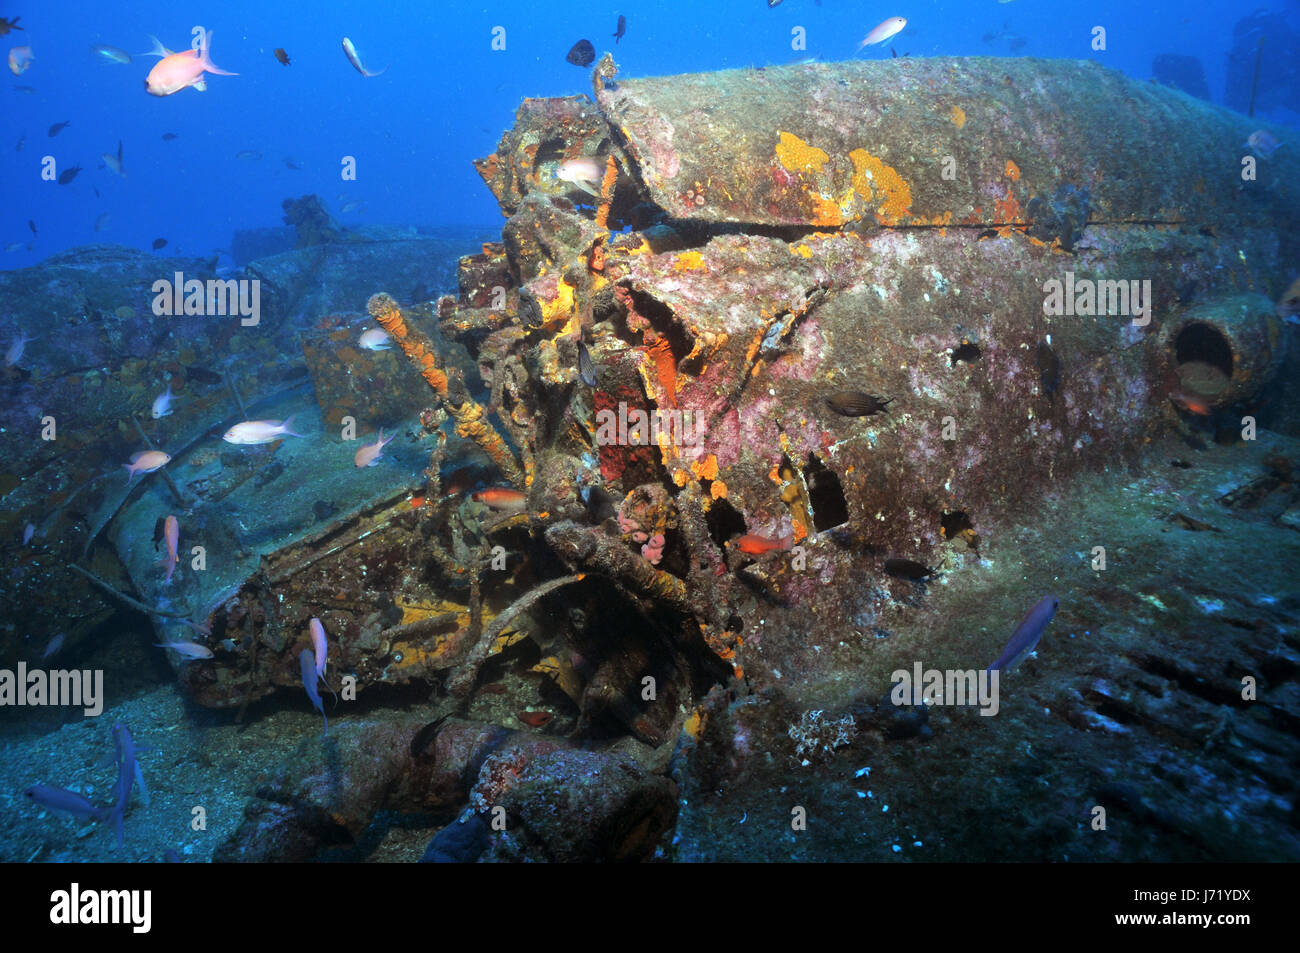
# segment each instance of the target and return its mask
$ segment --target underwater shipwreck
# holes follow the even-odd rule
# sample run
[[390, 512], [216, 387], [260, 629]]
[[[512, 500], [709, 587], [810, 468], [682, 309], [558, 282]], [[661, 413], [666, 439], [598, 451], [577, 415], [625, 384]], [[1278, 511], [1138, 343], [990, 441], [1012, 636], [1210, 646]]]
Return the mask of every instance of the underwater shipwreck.
[[[318, 286], [341, 247], [333, 234], [306, 240], [309, 274], [261, 258], [241, 274], [262, 279], [262, 320], [150, 314], [156, 259], [102, 255], [47, 262], [23, 295], [39, 313], [83, 317], [51, 332], [41, 372], [10, 376], [10, 435], [54, 415], [58, 440], [6, 440], [4, 538], [35, 540], [4, 547], [2, 665], [35, 664], [56, 632], [65, 657], [130, 603], [150, 617], [158, 643], [202, 648], [167, 652], [185, 699], [233, 724], [288, 708], [313, 711], [305, 659], [317, 619], [330, 643], [322, 723], [277, 755], [279, 768], [238, 796], [241, 818], [200, 854], [232, 861], [306, 860], [362, 842], [380, 814], [436, 817], [430, 860], [1300, 860], [1300, 401], [1296, 331], [1281, 300], [1300, 269], [1300, 157], [1288, 148], [1242, 167], [1255, 121], [1174, 90], [1078, 61], [906, 58], [623, 80], [608, 55], [593, 70], [591, 96], [525, 100], [495, 152], [475, 164], [506, 218], [500, 234], [444, 277], [350, 267], [333, 301]], [[1060, 602], [1032, 657], [1001, 674], [998, 710], [891, 700], [895, 671], [985, 669], [1045, 596]], [[297, 436], [255, 449], [222, 445], [220, 432], [271, 407], [297, 409]], [[178, 517], [182, 559], [174, 577], [157, 566], [159, 527]], [[138, 450], [165, 450], [167, 466], [126, 482], [119, 464]], [[379, 466], [353, 465], [365, 442], [397, 433]], [[148, 404], [164, 384], [186, 399], [157, 419]], [[361, 328], [383, 329], [390, 349], [358, 347]], [[452, 293], [415, 302], [407, 289], [419, 280]], [[178, 261], [173, 270], [202, 276], [205, 262]]]

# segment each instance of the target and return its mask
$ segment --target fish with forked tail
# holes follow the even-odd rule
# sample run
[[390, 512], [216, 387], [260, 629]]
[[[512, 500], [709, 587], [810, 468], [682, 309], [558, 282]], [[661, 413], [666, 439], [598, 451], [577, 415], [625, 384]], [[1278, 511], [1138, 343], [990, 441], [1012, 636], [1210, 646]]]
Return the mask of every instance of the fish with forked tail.
[[362, 76], [369, 78], [375, 77], [385, 72], [388, 66], [378, 71], [370, 71], [364, 66], [358, 53], [354, 45], [350, 39], [345, 36], [342, 41], [342, 47], [349, 62]]
[[230, 428], [223, 436], [223, 440], [229, 443], [239, 445], [254, 445], [271, 443], [283, 436], [303, 437], [303, 435], [292, 430], [292, 425], [295, 414], [282, 421], [267, 420], [245, 421]]
[[1016, 629], [999, 657], [988, 667], [986, 671], [1007, 671], [1024, 658], [1033, 652], [1047, 626], [1051, 621], [1059, 606], [1059, 599], [1052, 595], [1044, 598], [1030, 610]]
[[202, 35], [199, 49], [176, 52], [169, 51], [154, 38], [155, 50], [150, 55], [159, 55], [162, 59], [152, 68], [145, 81], [146, 91], [152, 95], [161, 97], [168, 96], [192, 86], [198, 91], [206, 90], [205, 73], [230, 76], [239, 75], [217, 67], [210, 58], [209, 51], [213, 33], [205, 30]]
[[302, 683], [309, 699], [317, 710], [321, 712], [324, 722], [324, 734], [328, 734], [328, 719], [316, 685], [321, 675], [317, 672], [315, 653], [309, 649], [303, 649], [300, 654], [300, 666]]

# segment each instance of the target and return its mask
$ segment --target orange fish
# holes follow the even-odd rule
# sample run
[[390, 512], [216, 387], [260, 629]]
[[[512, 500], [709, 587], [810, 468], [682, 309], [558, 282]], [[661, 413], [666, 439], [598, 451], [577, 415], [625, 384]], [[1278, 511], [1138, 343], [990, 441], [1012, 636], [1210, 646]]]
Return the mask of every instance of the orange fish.
[[1208, 416], [1212, 410], [1202, 398], [1195, 397], [1179, 391], [1171, 393], [1168, 397], [1179, 407], [1192, 413], [1203, 416]]
[[543, 711], [524, 711], [516, 714], [519, 720], [531, 727], [538, 728], [542, 727], [549, 723], [554, 717], [551, 712]]
[[527, 498], [523, 492], [510, 488], [495, 487], [474, 492], [471, 496], [472, 501], [483, 503], [496, 511], [522, 512], [527, 507]]
[[168, 50], [154, 38], [155, 50], [150, 55], [157, 55], [162, 57], [149, 73], [145, 81], [147, 93], [160, 97], [170, 95], [192, 86], [198, 91], [205, 91], [204, 72], [219, 75], [239, 75], [216, 67], [209, 55], [209, 47], [212, 36], [211, 30], [202, 33], [200, 49], [196, 51], [192, 49], [174, 53]]
[[146, 451], [133, 454], [129, 465], [123, 465], [128, 471], [128, 484], [130, 484], [136, 474], [153, 472], [163, 467], [171, 460], [171, 456], [162, 451]]
[[395, 437], [395, 433], [385, 438], [382, 427], [379, 432], [378, 440], [372, 444], [367, 444], [358, 449], [354, 457], [354, 463], [357, 468], [371, 467], [376, 465], [382, 457], [382, 448]]
[[751, 533], [744, 535], [733, 541], [735, 546], [742, 552], [751, 555], [761, 555], [774, 551], [785, 551], [791, 549], [793, 542], [793, 532], [783, 537], [774, 538]]

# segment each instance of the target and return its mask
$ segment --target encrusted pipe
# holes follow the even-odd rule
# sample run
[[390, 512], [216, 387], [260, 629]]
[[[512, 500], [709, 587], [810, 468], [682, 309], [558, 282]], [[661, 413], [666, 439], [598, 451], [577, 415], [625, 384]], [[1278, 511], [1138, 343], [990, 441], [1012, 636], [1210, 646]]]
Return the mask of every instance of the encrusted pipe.
[[1275, 376], [1282, 363], [1286, 338], [1282, 320], [1277, 316], [1272, 302], [1257, 293], [1199, 301], [1166, 327], [1164, 342], [1174, 363], [1179, 388], [1174, 400], [1187, 406], [1210, 410], [1227, 407], [1250, 399]]
[[396, 300], [384, 293], [379, 293], [369, 298], [367, 311], [398, 344], [456, 421], [457, 436], [475, 441], [498, 467], [507, 480], [519, 488], [526, 487], [523, 475], [510, 449], [499, 433], [486, 420], [484, 407], [467, 397], [460, 405], [452, 402], [447, 374], [438, 364], [436, 351], [425, 335], [406, 324]]

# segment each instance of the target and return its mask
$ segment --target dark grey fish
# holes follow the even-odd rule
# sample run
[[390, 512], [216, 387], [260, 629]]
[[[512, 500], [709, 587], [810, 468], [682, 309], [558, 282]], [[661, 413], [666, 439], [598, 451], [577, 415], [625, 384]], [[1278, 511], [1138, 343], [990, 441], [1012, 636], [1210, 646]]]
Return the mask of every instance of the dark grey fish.
[[60, 173], [57, 180], [59, 185], [65, 185], [71, 183], [82, 169], [79, 165], [74, 167], [67, 169]]
[[585, 345], [579, 340], [578, 345], [578, 364], [579, 376], [588, 387], [596, 388], [597, 384], [596, 368]]
[[1039, 342], [1037, 349], [1037, 366], [1039, 370], [1042, 391], [1048, 397], [1049, 401], [1053, 401], [1060, 384], [1062, 367], [1059, 357], [1048, 343], [1044, 340]]
[[853, 390], [841, 390], [826, 396], [825, 401], [830, 408], [837, 413], [846, 416], [869, 416], [887, 411], [887, 405], [892, 402], [892, 398], [885, 398]]
[[626, 18], [623, 14], [618, 16], [616, 31], [613, 35], [617, 44], [626, 33]]
[[314, 652], [309, 649], [304, 649], [300, 654], [300, 666], [302, 682], [309, 699], [317, 710], [321, 712], [324, 722], [324, 734], [328, 734], [328, 720], [317, 687], [318, 675], [316, 668]]
[[609, 518], [613, 518], [616, 514], [617, 509], [614, 498], [607, 492], [600, 487], [595, 485], [582, 488], [579, 492], [593, 519], [598, 524]]
[[159, 250], [165, 247], [169, 242], [164, 238], [158, 238], [153, 241], [151, 246], [153, 250]]
[[906, 558], [890, 558], [885, 560], [884, 567], [885, 572], [896, 577], [914, 580], [920, 580], [932, 575], [936, 571], [920, 563]]
[[1031, 609], [1014, 632], [1006, 646], [995, 662], [990, 665], [986, 671], [1008, 670], [1034, 650], [1043, 632], [1054, 616], [1059, 605], [1059, 598], [1047, 596]]
[[221, 375], [198, 365], [191, 365], [186, 368], [186, 375], [187, 379], [191, 379], [207, 385], [215, 385], [223, 383], [223, 379]]
[[571, 49], [566, 56], [566, 61], [580, 67], [590, 66], [595, 60], [595, 48], [589, 40], [580, 39]]
[[170, 141], [176, 139], [178, 136], [174, 133], [169, 132], [162, 134], [162, 139], [165, 141]]
[[55, 124], [50, 127], [48, 131], [48, 137], [56, 137], [63, 129], [70, 125], [70, 121], [64, 121]]

